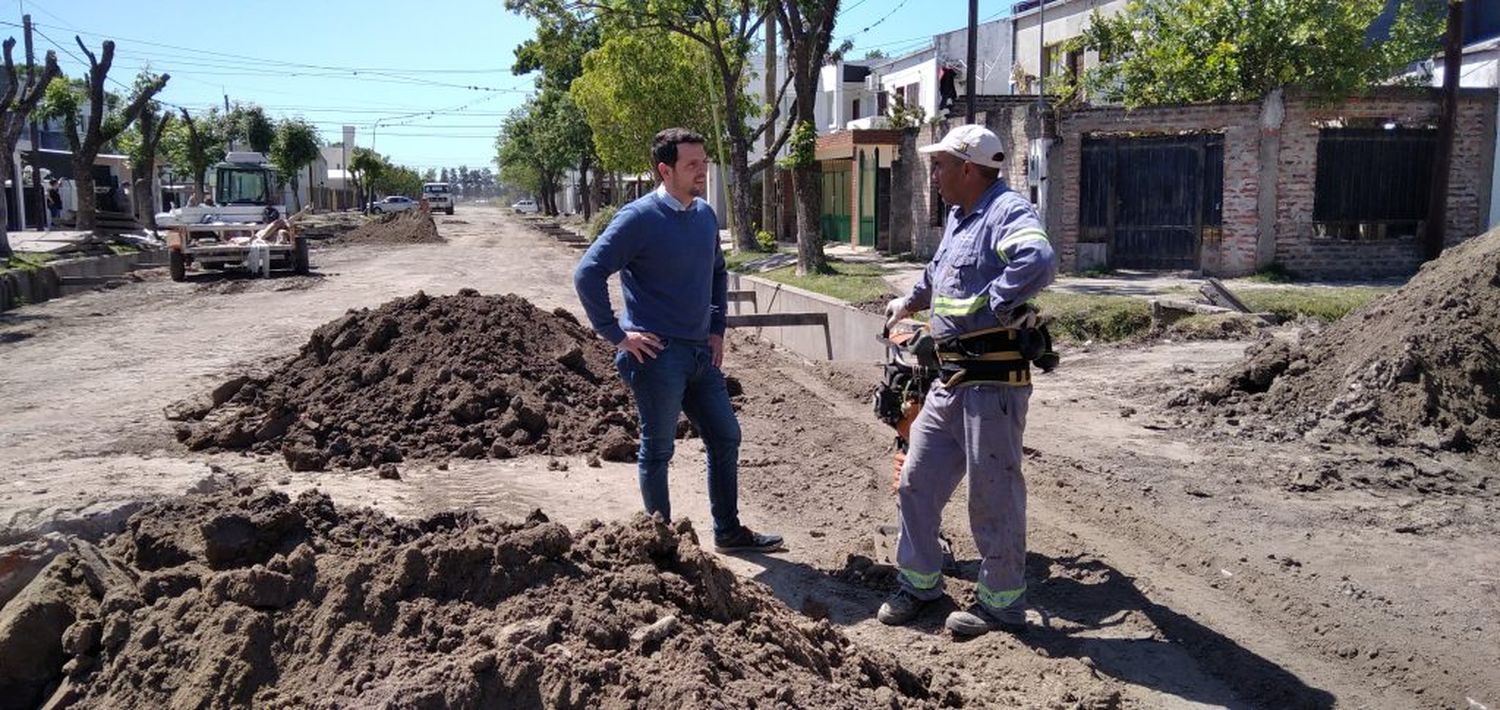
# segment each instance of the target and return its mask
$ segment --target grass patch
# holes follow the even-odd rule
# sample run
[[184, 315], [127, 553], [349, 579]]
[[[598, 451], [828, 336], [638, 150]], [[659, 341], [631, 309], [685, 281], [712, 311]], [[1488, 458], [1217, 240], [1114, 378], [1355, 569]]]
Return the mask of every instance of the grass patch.
[[750, 270], [744, 268], [746, 264], [779, 253], [779, 249], [772, 251], [751, 251], [739, 249], [735, 249], [724, 252], [727, 271], [745, 273]]
[[0, 270], [8, 270], [35, 271], [39, 269], [47, 262], [53, 259], [52, 255], [26, 252], [17, 252], [11, 257], [0, 263]]
[[1301, 316], [1315, 317], [1330, 322], [1338, 320], [1354, 310], [1393, 291], [1391, 287], [1350, 286], [1346, 287], [1302, 287], [1242, 289], [1235, 293], [1249, 309], [1255, 312], [1268, 312], [1287, 320], [1294, 320]]
[[1130, 339], [1148, 333], [1152, 325], [1149, 303], [1143, 299], [1124, 296], [1092, 295], [1055, 292], [1045, 292], [1034, 298], [1034, 303], [1054, 318], [1050, 330], [1056, 339], [1070, 342], [1101, 341], [1110, 342]]
[[1269, 283], [1280, 284], [1293, 282], [1295, 277], [1286, 267], [1278, 262], [1273, 262], [1246, 279], [1263, 283]]
[[889, 297], [892, 292], [890, 285], [882, 278], [886, 271], [878, 265], [866, 263], [844, 263], [829, 261], [830, 273], [798, 276], [794, 265], [757, 274], [763, 278], [843, 300], [850, 303], [862, 303]]
[[118, 255], [136, 254], [142, 251], [141, 247], [131, 244], [125, 244], [112, 242], [107, 245], [109, 249], [113, 254]]

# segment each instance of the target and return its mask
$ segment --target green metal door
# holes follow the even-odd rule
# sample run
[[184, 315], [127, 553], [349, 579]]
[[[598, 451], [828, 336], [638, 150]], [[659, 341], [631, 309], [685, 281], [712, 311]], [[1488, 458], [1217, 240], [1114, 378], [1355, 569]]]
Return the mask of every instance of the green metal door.
[[876, 218], [877, 202], [875, 194], [875, 184], [876, 164], [878, 164], [878, 151], [875, 161], [867, 161], [867, 154], [862, 150], [858, 152], [859, 188], [858, 200], [859, 218], [858, 245], [874, 247], [876, 243]]
[[825, 241], [848, 242], [851, 237], [850, 208], [850, 170], [836, 170], [822, 172], [822, 211], [820, 219], [821, 235]]

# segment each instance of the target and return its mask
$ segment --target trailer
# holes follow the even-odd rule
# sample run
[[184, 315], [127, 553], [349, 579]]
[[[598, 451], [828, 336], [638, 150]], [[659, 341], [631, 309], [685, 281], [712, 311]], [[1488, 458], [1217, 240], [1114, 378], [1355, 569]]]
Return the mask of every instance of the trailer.
[[308, 241], [297, 234], [294, 226], [282, 217], [285, 212], [277, 197], [276, 178], [268, 161], [259, 152], [229, 152], [223, 161], [215, 165], [212, 195], [204, 196], [190, 204], [157, 215], [157, 224], [166, 230], [170, 273], [173, 281], [184, 281], [190, 266], [219, 270], [236, 268], [269, 275], [272, 270], [283, 270], [305, 275], [310, 269]]

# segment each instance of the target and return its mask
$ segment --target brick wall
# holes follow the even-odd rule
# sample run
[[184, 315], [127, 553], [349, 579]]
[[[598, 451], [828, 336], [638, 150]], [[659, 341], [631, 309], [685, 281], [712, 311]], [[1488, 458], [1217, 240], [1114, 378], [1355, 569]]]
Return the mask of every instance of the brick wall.
[[1058, 130], [1060, 142], [1052, 148], [1063, 152], [1062, 173], [1051, 178], [1061, 181], [1058, 203], [1050, 206], [1049, 228], [1060, 257], [1060, 267], [1066, 271], [1077, 270], [1077, 247], [1080, 231], [1082, 137], [1093, 134], [1175, 134], [1189, 132], [1214, 132], [1224, 134], [1224, 178], [1223, 227], [1217, 239], [1205, 238], [1200, 255], [1201, 267], [1208, 273], [1253, 272], [1257, 235], [1257, 202], [1259, 195], [1258, 131], [1260, 108], [1256, 103], [1225, 105], [1164, 107], [1129, 111], [1122, 109], [1089, 109], [1071, 113], [1060, 120]]
[[[1332, 106], [1303, 95], [1288, 95], [1284, 101], [1285, 112], [1280, 127], [1261, 128], [1262, 104], [1157, 107], [1132, 111], [1115, 108], [1084, 109], [1065, 116], [1058, 126], [1061, 173], [1055, 176], [1058, 198], [1049, 209], [1049, 227], [1064, 270], [1078, 269], [1082, 138], [1092, 134], [1165, 135], [1204, 131], [1224, 134], [1223, 229], [1216, 235], [1205, 235], [1200, 254], [1200, 267], [1205, 274], [1232, 276], [1254, 273], [1263, 226], [1275, 232], [1264, 235], [1273, 248], [1265, 252], [1292, 272], [1311, 277], [1375, 277], [1413, 273], [1420, 260], [1420, 247], [1414, 239], [1351, 240], [1318, 237], [1312, 220], [1319, 129], [1329, 121], [1391, 121], [1416, 127], [1437, 121], [1438, 92], [1424, 89], [1385, 89]], [[1487, 222], [1496, 133], [1496, 91], [1479, 89], [1461, 94], [1451, 171], [1447, 231], [1450, 244], [1482, 232]], [[1274, 224], [1263, 223], [1259, 214], [1262, 132], [1279, 137], [1274, 173]]]
[[[1422, 250], [1419, 241], [1409, 238], [1369, 240], [1353, 240], [1317, 236], [1313, 219], [1317, 147], [1320, 127], [1332, 121], [1393, 121], [1402, 126], [1435, 125], [1440, 111], [1439, 94], [1436, 90], [1385, 90], [1330, 107], [1299, 97], [1287, 97], [1278, 170], [1275, 259], [1296, 274], [1325, 277], [1377, 277], [1413, 274], [1421, 262]], [[1446, 225], [1446, 239], [1450, 245], [1486, 230], [1496, 131], [1496, 94], [1493, 90], [1461, 93], [1453, 146]]]

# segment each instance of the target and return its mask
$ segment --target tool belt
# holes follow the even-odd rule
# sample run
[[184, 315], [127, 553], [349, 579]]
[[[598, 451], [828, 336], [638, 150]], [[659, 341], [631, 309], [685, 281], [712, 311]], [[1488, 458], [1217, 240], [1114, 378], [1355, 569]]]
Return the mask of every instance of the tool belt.
[[1045, 325], [1032, 328], [1016, 329], [998, 327], [974, 331], [943, 340], [938, 345], [937, 351], [941, 366], [941, 378], [947, 388], [968, 384], [998, 384], [1010, 386], [1026, 386], [1031, 384], [1030, 364], [1034, 362], [1046, 372], [1056, 367], [1058, 356], [1052, 349], [1051, 337]]

